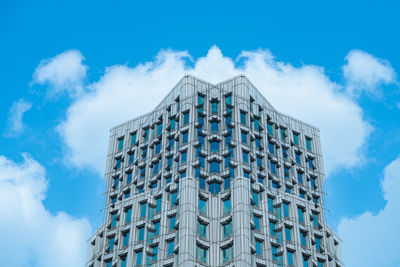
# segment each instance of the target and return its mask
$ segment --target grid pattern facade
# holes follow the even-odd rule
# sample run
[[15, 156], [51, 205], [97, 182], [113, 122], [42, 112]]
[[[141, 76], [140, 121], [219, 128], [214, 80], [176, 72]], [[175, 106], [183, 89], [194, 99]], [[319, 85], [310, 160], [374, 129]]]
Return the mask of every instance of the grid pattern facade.
[[339, 253], [339, 239], [326, 223], [324, 217], [322, 184], [324, 179], [324, 173], [318, 129], [275, 110], [245, 76], [239, 76], [215, 85], [190, 76], [185, 76], [153, 112], [134, 119], [111, 129], [105, 176], [107, 182], [106, 221], [89, 240], [90, 252], [89, 267], [162, 266], [318, 266], [333, 267], [342, 266]]

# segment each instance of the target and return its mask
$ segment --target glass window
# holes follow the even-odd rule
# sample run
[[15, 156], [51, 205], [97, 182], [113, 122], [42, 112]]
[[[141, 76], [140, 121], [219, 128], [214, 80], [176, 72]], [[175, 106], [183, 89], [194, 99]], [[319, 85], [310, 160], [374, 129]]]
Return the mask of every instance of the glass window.
[[198, 105], [203, 105], [204, 103], [204, 96], [200, 95], [198, 95]]
[[303, 174], [302, 173], [298, 171], [297, 173], [298, 175], [297, 174], [298, 178], [298, 182], [301, 184], [303, 184]]
[[203, 263], [207, 263], [207, 249], [203, 248], [198, 245], [196, 247], [196, 256], [197, 260], [198, 260]]
[[282, 128], [280, 129], [281, 139], [285, 141], [286, 141], [286, 130]]
[[232, 221], [228, 221], [230, 222], [222, 226], [223, 228], [223, 238], [225, 238], [231, 235], [232, 231]]
[[286, 178], [290, 178], [290, 169], [289, 168], [285, 166], [284, 169], [284, 177]]
[[259, 120], [260, 119], [255, 118], [254, 121], [254, 129], [258, 131], [260, 129]]
[[232, 245], [226, 248], [222, 249], [222, 257], [223, 263], [225, 263], [231, 261], [233, 258], [233, 247]]
[[324, 262], [320, 260], [318, 260], [318, 267], [324, 267]]
[[140, 227], [138, 229], [138, 241], [143, 241], [144, 239], [144, 230], [145, 230], [144, 226]]
[[229, 213], [231, 209], [231, 202], [230, 198], [223, 200], [223, 201], [224, 211], [223, 209], [224, 214]]
[[141, 218], [144, 218], [146, 215], [146, 203], [141, 203], [140, 206]]
[[197, 223], [197, 232], [201, 237], [206, 238], [207, 236], [207, 224], [204, 223], [198, 220]]
[[128, 159], [129, 164], [132, 164], [134, 160], [134, 153], [133, 152], [129, 154], [129, 161]]
[[275, 233], [276, 227], [276, 223], [272, 221], [271, 220], [269, 224], [270, 228], [270, 235], [274, 236], [277, 234]]
[[131, 134], [131, 145], [134, 145], [136, 142], [136, 133], [137, 132]]
[[145, 147], [146, 148], [142, 148], [142, 159], [145, 159], [147, 156], [147, 148]]
[[254, 216], [254, 225], [256, 230], [260, 230], [260, 218], [256, 216]]
[[303, 267], [309, 267], [309, 261], [307, 256], [303, 255]]
[[175, 118], [170, 118], [170, 129], [173, 130], [175, 129]]
[[154, 151], [155, 155], [159, 154], [161, 151], [161, 143], [157, 143], [155, 146], [155, 150]]
[[198, 113], [198, 123], [202, 128], [204, 124], [204, 118], [202, 114], [200, 113]]
[[159, 169], [159, 162], [155, 162], [157, 163], [154, 163], [153, 168], [153, 175], [158, 173]]
[[144, 134], [143, 139], [146, 141], [148, 139], [149, 135], [149, 128], [145, 128], [147, 129], [144, 129]]
[[286, 226], [285, 225], [285, 230], [286, 240], [288, 241], [292, 241], [291, 230], [291, 228], [290, 228]]
[[140, 266], [142, 262], [142, 251], [138, 251], [137, 253], [136, 251], [136, 266]]
[[188, 132], [183, 132], [182, 135], [182, 144], [184, 144], [188, 142]]
[[257, 255], [262, 255], [262, 242], [258, 240], [255, 240], [255, 244], [256, 252]]
[[308, 151], [312, 151], [311, 139], [310, 138], [306, 138], [306, 147]]
[[240, 120], [241, 124], [246, 125], [246, 113], [242, 111], [240, 113]]
[[273, 245], [271, 248], [271, 252], [273, 261], [276, 261], [274, 262], [278, 261], [278, 258], [276, 254], [277, 254], [277, 247]]
[[206, 201], [200, 198], [199, 199], [199, 209], [200, 213], [206, 214], [207, 212]]
[[270, 122], [268, 122], [267, 125], [267, 131], [269, 135], [273, 135], [273, 124]]
[[244, 169], [243, 172], [244, 178], [249, 178], [250, 174], [247, 170]]
[[175, 222], [176, 218], [177, 217], [173, 216], [169, 218], [169, 230], [173, 230], [175, 226]]
[[110, 216], [112, 216], [111, 227], [116, 227], [117, 221], [117, 213], [114, 213]]
[[118, 139], [118, 151], [121, 151], [123, 149], [124, 139], [122, 138], [120, 139]]
[[128, 223], [131, 221], [132, 209], [130, 206], [126, 211], [125, 218], [125, 222]]
[[170, 196], [171, 206], [175, 206], [176, 205], [177, 197], [177, 190], [176, 192], [170, 193]]
[[296, 152], [295, 155], [296, 162], [297, 164], [301, 164], [301, 153]]
[[299, 134], [295, 132], [293, 132], [293, 140], [295, 145], [299, 145]]
[[270, 212], [274, 212], [273, 199], [274, 198], [268, 197], [268, 211]]
[[275, 154], [275, 148], [273, 143], [268, 143], [268, 147], [269, 151], [271, 154]]
[[128, 246], [129, 244], [129, 231], [128, 231], [124, 233], [123, 236], [123, 246]]
[[219, 142], [217, 141], [214, 141], [210, 142], [210, 149], [212, 153], [217, 152], [219, 152]]
[[217, 161], [214, 161], [210, 162], [210, 172], [213, 173], [219, 173], [220, 171], [220, 163]]
[[243, 154], [243, 163], [249, 164], [247, 163], [249, 163], [248, 158], [248, 152], [243, 151], [242, 156]]
[[230, 188], [230, 177], [226, 177], [228, 178], [224, 178], [224, 188], [225, 190]]
[[225, 95], [225, 103], [228, 105], [232, 105], [232, 96], [231, 95], [227, 95], [226, 97]]
[[252, 199], [254, 202], [254, 206], [258, 207], [259, 203], [259, 199], [258, 198], [259, 196], [257, 192], [253, 191], [252, 192]]
[[210, 183], [209, 186], [209, 192], [212, 194], [216, 194], [220, 193], [221, 187], [219, 183], [213, 182], [214, 183]]
[[124, 256], [125, 257], [121, 257], [121, 265], [119, 266], [123, 267], [126, 267], [126, 257]]
[[212, 109], [212, 113], [214, 114], [218, 114], [218, 102], [213, 102], [211, 103]]
[[300, 223], [304, 223], [304, 212], [302, 208], [298, 207], [298, 213], [299, 221]]
[[316, 227], [318, 227], [318, 214], [317, 214], [313, 212], [312, 215], [313, 226]]
[[282, 147], [282, 154], [284, 159], [288, 159], [288, 153], [287, 149], [288, 148]]
[[121, 161], [122, 163], [121, 158], [117, 158], [119, 159], [116, 159], [116, 170], [120, 169], [121, 165]]
[[188, 111], [184, 113], [183, 114], [183, 124], [185, 125], [189, 123], [189, 111]]
[[314, 177], [312, 177], [310, 178], [311, 186], [313, 189], [316, 189], [316, 178]]
[[199, 187], [204, 190], [206, 189], [206, 179], [204, 177], [200, 177], [199, 180]]
[[271, 168], [271, 172], [274, 174], [278, 174], [277, 173], [276, 163], [275, 163], [271, 161], [270, 164]]
[[317, 251], [320, 251], [321, 249], [321, 241], [319, 237], [315, 237], [315, 246]]
[[219, 124], [218, 121], [214, 121], [212, 122], [211, 123], [211, 132], [218, 132], [219, 128]]
[[171, 241], [167, 241], [167, 254], [168, 256], [173, 255], [174, 251], [173, 253], [174, 247], [174, 240], [169, 240]]
[[156, 197], [156, 212], [161, 212], [162, 204], [162, 197], [158, 197], [157, 199]]
[[284, 217], [287, 218], [289, 217], [289, 204], [285, 202], [284, 201], [283, 206]]
[[294, 266], [294, 256], [292, 251], [287, 251], [287, 255], [288, 265], [290, 266]]
[[242, 131], [241, 134], [241, 138], [242, 142], [247, 144], [247, 133]]
[[314, 169], [314, 160], [311, 158], [308, 159], [309, 167], [310, 169]]
[[300, 234], [301, 240], [301, 245], [305, 247], [307, 246], [307, 234], [306, 232], [302, 232], [301, 230]]
[[185, 164], [187, 159], [187, 152], [185, 151], [181, 153], [181, 164]]
[[114, 247], [114, 242], [115, 238], [113, 237], [109, 237], [109, 245], [108, 243], [109, 247], [109, 250], [112, 251]]

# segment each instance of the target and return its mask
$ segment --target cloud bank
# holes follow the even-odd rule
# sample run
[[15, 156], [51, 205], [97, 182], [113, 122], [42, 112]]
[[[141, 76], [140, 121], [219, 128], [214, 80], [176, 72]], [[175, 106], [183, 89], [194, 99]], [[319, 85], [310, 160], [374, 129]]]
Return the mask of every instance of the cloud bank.
[[16, 163], [0, 155], [0, 234], [3, 245], [0, 251], [1, 265], [17, 267], [24, 266], [38, 266], [45, 267], [49, 266], [74, 267], [83, 266], [86, 261], [86, 240], [91, 231], [89, 223], [86, 219], [76, 219], [65, 213], [60, 212], [55, 216], [43, 207], [47, 185], [44, 168], [27, 154], [23, 154], [23, 163]]
[[73, 97], [79, 97], [83, 92], [83, 80], [86, 76], [87, 66], [82, 63], [84, 59], [83, 55], [77, 50], [69, 50], [57, 55], [53, 58], [43, 60], [40, 62], [33, 75], [33, 83], [42, 84], [47, 84], [48, 88], [47, 95], [51, 98], [57, 97], [66, 92]]
[[384, 84], [390, 84], [395, 82], [396, 78], [396, 74], [390, 63], [386, 60], [377, 58], [372, 55], [360, 50], [351, 50], [345, 58], [347, 62], [343, 67], [343, 73], [347, 83], [347, 90], [350, 95], [354, 96], [358, 96], [363, 90], [370, 94], [379, 95], [379, 85]]
[[32, 104], [28, 102], [23, 99], [21, 99], [18, 101], [13, 103], [9, 110], [9, 113], [7, 121], [7, 126], [8, 126], [4, 134], [5, 137], [16, 137], [23, 133], [24, 129], [25, 131], [26, 126], [22, 121], [24, 113], [28, 111], [32, 108]]
[[[92, 169], [102, 175], [104, 171], [105, 159], [109, 129], [118, 124], [152, 110], [182, 77], [188, 73], [214, 83], [219, 82], [241, 73], [246, 75], [272, 104], [280, 111], [315, 125], [321, 129], [323, 151], [328, 173], [338, 168], [355, 166], [363, 160], [362, 147], [369, 135], [370, 126], [363, 118], [362, 110], [357, 103], [345, 94], [343, 86], [332, 81], [325, 73], [322, 67], [307, 65], [296, 67], [288, 63], [277, 61], [268, 50], [244, 51], [237, 57], [241, 63], [223, 55], [219, 47], [213, 46], [204, 57], [193, 60], [187, 51], [162, 50], [154, 60], [131, 67], [124, 65], [108, 66], [100, 80], [88, 85], [89, 90], [84, 91], [81, 96], [73, 100], [67, 111], [66, 118], [57, 128], [64, 141], [67, 161], [75, 166]], [[85, 68], [81, 61], [80, 69]], [[192, 65], [187, 64], [192, 59]]]
[[400, 236], [399, 226], [400, 214], [400, 155], [396, 159], [387, 166], [384, 171], [384, 176], [381, 182], [384, 198], [387, 202], [384, 208], [375, 215], [370, 212], [366, 212], [354, 218], [346, 218], [342, 220], [339, 226], [339, 235], [343, 240], [343, 256], [345, 264], [352, 267], [400, 266], [400, 246], [399, 242]]

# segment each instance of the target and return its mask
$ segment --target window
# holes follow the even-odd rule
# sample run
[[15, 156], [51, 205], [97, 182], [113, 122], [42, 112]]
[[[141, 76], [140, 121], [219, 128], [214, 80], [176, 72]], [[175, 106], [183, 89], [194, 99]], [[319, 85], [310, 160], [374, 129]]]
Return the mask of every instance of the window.
[[287, 149], [288, 148], [282, 147], [282, 154], [284, 159], [288, 159], [288, 153]]
[[222, 249], [222, 259], [223, 263], [225, 263], [231, 261], [233, 258], [233, 247], [231, 244], [229, 247], [225, 248]]
[[214, 132], [218, 132], [219, 128], [219, 124], [218, 121], [212, 121], [211, 124], [211, 132], [216, 133]]
[[307, 256], [303, 255], [303, 267], [309, 267], [309, 260]]
[[275, 154], [274, 144], [272, 143], [268, 143], [268, 149], [271, 154]]
[[200, 95], [198, 95], [198, 105], [203, 105], [204, 103], [204, 96]]
[[177, 191], [170, 193], [170, 197], [171, 205], [172, 207], [176, 205], [177, 197]]
[[146, 203], [141, 203], [140, 206], [140, 212], [141, 218], [144, 218], [146, 215]]
[[272, 245], [271, 250], [272, 257], [273, 261], [277, 262], [278, 260], [278, 256], [275, 254], [277, 254], [277, 250], [278, 248], [276, 246]]
[[286, 240], [288, 241], [292, 241], [291, 228], [290, 228], [287, 226], [285, 226], [285, 230]]
[[306, 138], [306, 147], [308, 151], [312, 151], [312, 147], [311, 142], [312, 142], [311, 138]]
[[297, 152], [295, 154], [295, 159], [297, 164], [301, 164], [301, 153]]
[[254, 223], [255, 229], [259, 231], [260, 229], [260, 218], [258, 216], [254, 216]]
[[213, 173], [219, 173], [220, 171], [220, 163], [217, 161], [211, 161], [210, 164], [210, 172]]
[[255, 241], [256, 254], [258, 255], [262, 255], [262, 241], [256, 240]]
[[155, 146], [154, 154], [156, 155], [160, 153], [161, 151], [161, 143], [157, 143]]
[[230, 187], [230, 177], [226, 177], [228, 178], [224, 178], [224, 190], [231, 188]]
[[308, 158], [309, 167], [310, 169], [314, 169], [315, 168], [314, 163], [314, 159], [310, 158]]
[[219, 183], [215, 182], [211, 183], [209, 185], [209, 192], [212, 194], [216, 194], [220, 193], [221, 189], [221, 187]]
[[268, 211], [270, 212], [274, 212], [273, 199], [274, 198], [268, 197]]
[[272, 221], [271, 220], [269, 224], [270, 228], [270, 234], [271, 236], [275, 236], [277, 234], [275, 233], [276, 227], [276, 223]]
[[119, 266], [123, 267], [126, 267], [126, 256], [122, 256], [124, 257], [121, 257], [121, 265]]
[[307, 234], [306, 232], [302, 232], [301, 230], [300, 235], [301, 241], [301, 245], [305, 247], [307, 246]]
[[157, 136], [161, 135], [162, 133], [162, 123], [158, 123], [157, 126], [156, 130], [157, 128]]
[[284, 169], [284, 177], [286, 178], [290, 178], [290, 169], [289, 168], [285, 166]]
[[289, 217], [289, 204], [285, 202], [283, 202], [283, 209], [284, 217], [287, 218]]
[[159, 162], [155, 162], [157, 163], [154, 163], [153, 168], [153, 175], [157, 174], [159, 170]]
[[142, 227], [138, 227], [138, 241], [143, 241], [144, 239], [144, 230], [145, 230], [144, 226], [140, 226]]
[[254, 206], [257, 207], [259, 206], [259, 194], [257, 192], [253, 191], [252, 192], [252, 199], [254, 203]]
[[217, 141], [214, 141], [210, 142], [210, 149], [211, 153], [216, 153], [214, 152], [218, 153], [219, 151], [219, 142]]
[[223, 231], [223, 238], [225, 238], [231, 235], [232, 231], [232, 221], [229, 221], [229, 223], [225, 224], [222, 226], [223, 230], [222, 233]]
[[175, 118], [170, 118], [170, 130], [174, 130], [175, 128]]
[[171, 150], [174, 146], [174, 140], [171, 136], [171, 138], [169, 138], [169, 146]]
[[133, 163], [134, 159], [134, 153], [133, 152], [128, 154], [129, 156], [128, 163], [131, 164]]
[[259, 129], [260, 131], [260, 128], [259, 119], [255, 118], [254, 121], [254, 129], [258, 131]]
[[128, 231], [124, 233], [123, 234], [123, 246], [128, 246], [129, 244], [129, 231]]
[[243, 154], [243, 163], [249, 164], [247, 163], [249, 163], [248, 158], [248, 152], [243, 151], [242, 156]]
[[173, 230], [175, 226], [176, 217], [174, 216], [170, 217], [169, 218], [169, 230]]
[[211, 108], [212, 114], [218, 114], [218, 102], [212, 102], [211, 104]]
[[316, 228], [318, 227], [318, 214], [317, 214], [313, 212], [312, 215], [313, 226]]
[[240, 111], [240, 120], [241, 124], [246, 125], [246, 113], [242, 111]]
[[303, 175], [299, 170], [297, 173], [298, 178], [298, 182], [301, 184], [303, 184]]
[[294, 256], [292, 251], [287, 251], [287, 257], [288, 265], [290, 266], [294, 266]]
[[273, 174], [277, 174], [277, 170], [276, 163], [275, 163], [271, 161], [270, 164], [271, 171]]
[[109, 243], [108, 241], [108, 247], [110, 251], [113, 251], [114, 247], [114, 240], [115, 240], [114, 236], [108, 238], [109, 240], [108, 239]]
[[241, 134], [241, 138], [242, 142], [247, 144], [247, 133], [242, 131]]
[[207, 263], [207, 249], [199, 246], [200, 245], [196, 245], [196, 259], [203, 263]]
[[226, 97], [225, 95], [225, 101], [226, 105], [230, 105], [231, 107], [232, 103], [232, 96], [231, 95], [227, 95]]
[[118, 151], [121, 151], [123, 148], [124, 140], [125, 139], [121, 138], [119, 139], [118, 140]]
[[207, 213], [206, 201], [200, 198], [199, 199], [199, 204], [198, 202], [199, 208], [200, 213], [205, 214]]
[[173, 255], [174, 251], [173, 252], [174, 248], [174, 240], [171, 240], [167, 241], [167, 256]]
[[184, 113], [183, 114], [183, 125], [185, 125], [189, 123], [189, 111], [188, 111]]
[[199, 123], [200, 127], [203, 127], [204, 123], [204, 116], [200, 113], [198, 113], [198, 125]]
[[281, 139], [284, 141], [286, 141], [286, 130], [282, 128], [280, 129]]
[[161, 212], [162, 204], [162, 197], [158, 197], [157, 199], [156, 197], [156, 212]]
[[320, 252], [321, 250], [321, 241], [320, 237], [315, 236], [315, 246], [317, 251]]
[[131, 146], [135, 144], [136, 142], [136, 133], [137, 132], [131, 134]]
[[116, 203], [117, 199], [115, 195], [114, 197], [111, 197], [111, 201], [113, 204]]
[[318, 265], [316, 266], [320, 267], [324, 267], [324, 262], [320, 260], [318, 260]]
[[299, 134], [295, 132], [293, 132], [293, 138], [294, 144], [298, 146], [299, 144]]
[[129, 223], [131, 221], [132, 209], [130, 206], [125, 212], [125, 223]]
[[142, 262], [142, 251], [138, 251], [137, 253], [136, 251], [136, 266], [140, 266]]
[[267, 130], [268, 134], [273, 136], [273, 124], [271, 122], [267, 122]]
[[199, 235], [204, 238], [208, 237], [207, 236], [207, 224], [204, 223], [198, 220], [197, 223], [197, 231], [198, 235]]
[[117, 160], [116, 158], [116, 170], [120, 169], [122, 160], [120, 159], [122, 158], [118, 158]]
[[145, 147], [146, 148], [142, 148], [142, 159], [145, 159], [147, 156], [147, 148]]
[[298, 218], [300, 223], [304, 223], [304, 210], [302, 208], [298, 207]]
[[230, 198], [223, 200], [223, 213], [226, 214], [230, 212], [231, 210], [231, 202]]
[[187, 152], [185, 151], [181, 153], [181, 164], [185, 164], [187, 159]]
[[132, 172], [131, 172], [127, 173], [127, 175], [126, 184], [130, 184], [132, 180]]
[[206, 179], [204, 177], [200, 177], [199, 180], [199, 187], [204, 190], [206, 189]]
[[148, 140], [149, 134], [149, 128], [145, 128], [147, 129], [144, 129], [144, 133], [143, 137], [144, 141]]
[[310, 178], [311, 186], [313, 189], [316, 189], [317, 185], [316, 187], [316, 178], [314, 177], [312, 177]]
[[188, 142], [188, 132], [183, 132], [182, 135], [182, 144], [184, 144]]
[[116, 227], [117, 223], [117, 213], [114, 213], [110, 216], [112, 216], [111, 223], [111, 227]]

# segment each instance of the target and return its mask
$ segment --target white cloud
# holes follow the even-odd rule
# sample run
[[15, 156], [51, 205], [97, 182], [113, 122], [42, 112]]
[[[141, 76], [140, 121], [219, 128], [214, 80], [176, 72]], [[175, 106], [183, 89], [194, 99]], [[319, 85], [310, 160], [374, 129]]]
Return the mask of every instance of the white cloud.
[[72, 97], [79, 97], [83, 92], [83, 80], [86, 75], [87, 66], [82, 63], [84, 59], [79, 50], [68, 50], [52, 58], [43, 60], [40, 62], [33, 75], [33, 83], [49, 85], [48, 96], [52, 98], [60, 95], [66, 91]]
[[400, 245], [399, 241], [400, 237], [399, 225], [400, 215], [400, 156], [386, 167], [384, 173], [384, 177], [381, 183], [384, 195], [384, 198], [387, 202], [384, 208], [375, 215], [368, 211], [354, 218], [346, 218], [341, 221], [338, 229], [339, 235], [343, 240], [343, 256], [345, 264], [350, 267], [400, 266]]
[[21, 99], [18, 101], [13, 103], [9, 110], [9, 113], [7, 121], [7, 126], [8, 126], [4, 134], [7, 137], [15, 137], [21, 134], [24, 130], [26, 126], [25, 125], [22, 120], [24, 113], [31, 109], [32, 108], [32, 104], [28, 102], [23, 99]]
[[279, 62], [274, 59], [270, 52], [263, 50], [242, 53], [239, 58], [243, 64], [237, 65], [230, 57], [224, 57], [218, 47], [213, 46], [207, 55], [194, 61], [193, 68], [184, 63], [190, 58], [188, 52], [161, 51], [153, 62], [149, 62], [132, 67], [117, 65], [107, 68], [105, 73], [98, 82], [91, 84], [89, 92], [74, 101], [68, 109], [66, 119], [59, 127], [59, 131], [65, 143], [67, 152], [66, 159], [73, 164], [80, 167], [89, 167], [101, 174], [104, 170], [109, 129], [118, 124], [152, 110], [186, 72], [208, 81], [216, 83], [243, 72], [278, 110], [315, 125], [321, 129], [323, 151], [328, 172], [338, 167], [349, 167], [358, 164], [362, 158], [361, 149], [369, 134], [370, 125], [362, 119], [362, 111], [358, 104], [341, 92], [341, 86], [332, 82], [321, 67], [308, 65], [297, 68], [287, 63]]
[[371, 94], [380, 94], [376, 87], [382, 84], [389, 84], [395, 82], [396, 74], [388, 61], [383, 59], [377, 58], [367, 52], [359, 50], [351, 50], [345, 58], [347, 62], [343, 67], [344, 76], [347, 81], [347, 90], [350, 95], [357, 96], [361, 93], [362, 89]]
[[44, 207], [43, 202], [45, 196], [47, 185], [44, 168], [27, 154], [23, 154], [24, 159], [23, 163], [16, 163], [0, 155], [0, 232], [2, 247], [0, 251], [1, 266], [36, 266], [45, 267], [49, 266], [72, 267], [83, 266], [86, 261], [86, 242], [91, 230], [87, 219], [76, 219], [63, 212], [53, 215]]

